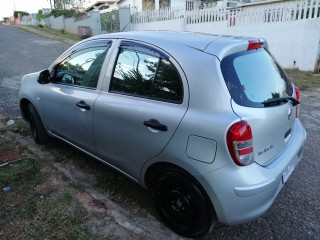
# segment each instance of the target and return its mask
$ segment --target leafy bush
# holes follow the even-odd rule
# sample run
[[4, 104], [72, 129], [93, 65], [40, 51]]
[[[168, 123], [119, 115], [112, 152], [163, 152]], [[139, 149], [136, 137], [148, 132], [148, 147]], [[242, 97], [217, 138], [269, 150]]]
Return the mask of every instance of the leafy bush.
[[18, 18], [20, 14], [21, 19], [23, 16], [30, 15], [29, 13], [22, 11], [14, 11], [14, 18]]
[[79, 12], [74, 9], [53, 9], [47, 16], [47, 17], [54, 16], [54, 17], [65, 16], [67, 18], [72, 18], [70, 17], [78, 18], [84, 13]]

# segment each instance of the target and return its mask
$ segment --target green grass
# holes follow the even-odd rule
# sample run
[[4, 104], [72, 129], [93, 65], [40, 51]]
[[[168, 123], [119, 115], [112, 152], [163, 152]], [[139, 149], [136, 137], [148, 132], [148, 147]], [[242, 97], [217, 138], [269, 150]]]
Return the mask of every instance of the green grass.
[[4, 179], [11, 178], [11, 179], [16, 177], [19, 175], [27, 174], [28, 175], [36, 170], [39, 166], [36, 159], [31, 157], [27, 157], [21, 156], [18, 160], [20, 161], [18, 161], [10, 163], [11, 162], [4, 162], [2, 166], [0, 166], [0, 176]]
[[[73, 197], [71, 193], [72, 189], [64, 191], [59, 197], [52, 198], [49, 192], [38, 191], [37, 188], [40, 184], [45, 184], [47, 177], [41, 170], [48, 162], [36, 157], [37, 160], [35, 166], [33, 161], [23, 161], [0, 167], [0, 227], [1, 225], [0, 235], [0, 239], [99, 239], [89, 232], [85, 222], [85, 213]], [[2, 135], [0, 138], [0, 163], [7, 162], [4, 158], [8, 156], [12, 157], [14, 156], [33, 155], [29, 150], [18, 144], [15, 138], [9, 138]], [[3, 191], [3, 187], [10, 187], [10, 191]], [[52, 191], [49, 186], [47, 191]]]
[[[20, 135], [24, 136], [31, 136], [31, 132], [29, 123], [20, 118], [14, 118], [6, 117], [7, 118], [3, 118], [1, 121], [6, 127], [6, 129], [16, 133], [22, 134]], [[10, 126], [7, 126], [7, 122], [10, 120], [14, 120], [14, 124]]]
[[43, 198], [45, 199], [40, 199], [34, 202], [34, 211], [31, 218], [24, 220], [19, 234], [19, 238], [24, 239], [92, 239], [97, 239], [97, 238], [89, 234], [86, 225], [82, 222], [80, 217], [75, 212], [70, 209], [63, 199], [61, 200], [54, 200], [47, 198]]
[[305, 91], [307, 90], [310, 91], [320, 88], [320, 75], [319, 73], [305, 72], [299, 71], [297, 70], [287, 69], [285, 70], [290, 79], [300, 90]]
[[75, 41], [80, 41], [81, 39], [78, 35], [70, 33], [67, 32], [62, 29], [60, 30], [53, 29], [47, 26], [43, 27], [36, 26], [30, 25], [29, 25], [26, 27], [32, 28], [39, 31], [42, 31], [55, 36], [59, 39], [69, 39]]

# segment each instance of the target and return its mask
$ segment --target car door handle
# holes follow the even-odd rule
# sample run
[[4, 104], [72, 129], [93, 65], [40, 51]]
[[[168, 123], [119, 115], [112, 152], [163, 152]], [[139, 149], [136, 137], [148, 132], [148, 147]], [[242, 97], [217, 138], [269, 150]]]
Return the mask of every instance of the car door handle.
[[81, 101], [75, 104], [80, 108], [88, 110], [90, 110], [90, 105], [86, 104], [86, 102], [85, 101]]
[[160, 123], [158, 122], [160, 121], [153, 119], [149, 119], [151, 120], [145, 121], [144, 120], [143, 124], [148, 127], [162, 131], [166, 131], [168, 130], [167, 126]]

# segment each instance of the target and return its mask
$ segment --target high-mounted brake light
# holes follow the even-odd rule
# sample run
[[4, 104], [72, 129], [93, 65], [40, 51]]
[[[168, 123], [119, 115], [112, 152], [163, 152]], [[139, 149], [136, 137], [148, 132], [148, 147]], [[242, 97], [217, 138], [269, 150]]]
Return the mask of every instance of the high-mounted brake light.
[[252, 50], [256, 49], [261, 48], [261, 42], [258, 40], [249, 40], [248, 46], [247, 50]]
[[[300, 91], [295, 85], [295, 91], [296, 99], [299, 100], [300, 100]], [[299, 110], [299, 105], [296, 105], [296, 118], [298, 118], [299, 114], [298, 108]]]
[[254, 161], [253, 148], [253, 144], [252, 140], [253, 138], [251, 128], [249, 124], [245, 121], [241, 121], [232, 125], [229, 129], [226, 137], [228, 150], [234, 162], [239, 166], [246, 166], [252, 164]]

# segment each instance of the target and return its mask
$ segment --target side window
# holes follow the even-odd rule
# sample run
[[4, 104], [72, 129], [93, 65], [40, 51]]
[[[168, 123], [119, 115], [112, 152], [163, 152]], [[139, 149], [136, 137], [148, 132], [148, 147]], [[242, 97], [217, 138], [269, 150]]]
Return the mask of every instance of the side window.
[[149, 95], [159, 60], [159, 58], [139, 52], [132, 50], [123, 49], [120, 51], [112, 79], [110, 90], [113, 91], [129, 94], [147, 97]]
[[179, 74], [175, 67], [167, 60], [166, 59], [162, 59], [160, 63], [153, 87], [151, 98], [162, 99], [164, 99], [178, 102], [182, 101], [183, 91], [182, 85]]
[[94, 47], [81, 50], [71, 55], [63, 61], [60, 64], [57, 68], [55, 74], [54, 81], [58, 83], [68, 84], [81, 86], [85, 87], [96, 88], [98, 81], [101, 69], [103, 63], [108, 50], [107, 46], [102, 47]]
[[125, 48], [120, 50], [110, 85], [110, 91], [113, 92], [154, 99], [159, 100], [179, 103], [182, 101], [183, 91], [182, 83], [178, 72], [171, 62], [158, 56], [157, 56], [132, 49], [127, 49]]

